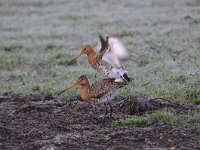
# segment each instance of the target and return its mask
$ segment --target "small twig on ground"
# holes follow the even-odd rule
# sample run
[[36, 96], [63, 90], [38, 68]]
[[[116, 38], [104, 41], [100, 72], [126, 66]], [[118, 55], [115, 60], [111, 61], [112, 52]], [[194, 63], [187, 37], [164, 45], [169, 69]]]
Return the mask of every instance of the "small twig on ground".
[[151, 100], [148, 101], [152, 102], [150, 101], [160, 100], [167, 101], [167, 102], [172, 104], [173, 102], [167, 99], [163, 98], [156, 97], [158, 98], [149, 99]]
[[12, 128], [11, 128], [0, 125], [0, 129], [9, 130], [11, 130], [12, 131], [16, 129]]
[[123, 104], [124, 100], [121, 100], [121, 101], [114, 104], [113, 107], [115, 107], [115, 106]]
[[66, 127], [55, 123], [56, 124], [51, 123], [50, 125], [54, 127], [64, 129], [66, 131], [71, 131], [69, 130], [71, 129]]
[[35, 126], [34, 128], [29, 131], [29, 132], [24, 134], [24, 136], [28, 136], [35, 130], [36, 130]]

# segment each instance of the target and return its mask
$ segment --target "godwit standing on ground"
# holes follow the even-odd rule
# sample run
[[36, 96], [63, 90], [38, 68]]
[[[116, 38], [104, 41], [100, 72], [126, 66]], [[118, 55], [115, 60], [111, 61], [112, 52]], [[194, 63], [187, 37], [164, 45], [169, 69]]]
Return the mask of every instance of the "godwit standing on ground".
[[81, 91], [81, 98], [85, 101], [92, 104], [100, 103], [104, 103], [104, 104], [106, 108], [106, 112], [105, 116], [107, 115], [107, 111], [106, 102], [109, 104], [110, 110], [110, 118], [111, 120], [112, 112], [112, 108], [109, 102], [111, 100], [115, 98], [116, 94], [116, 90], [123, 87], [127, 85], [129, 83], [123, 82], [115, 82], [111, 79], [105, 79], [98, 81], [90, 86], [89, 82], [86, 76], [85, 75], [81, 75], [76, 82], [72, 84], [68, 87], [58, 94], [59, 95], [64, 92], [70, 90], [70, 89], [79, 85], [81, 86], [80, 93]]
[[111, 78], [115, 78], [115, 82], [130, 82], [131, 80], [127, 75], [124, 70], [122, 64], [121, 66], [121, 61], [128, 57], [128, 54], [126, 50], [119, 40], [115, 38], [107, 37], [105, 41], [100, 35], [100, 40], [102, 44], [102, 48], [101, 49], [98, 53], [94, 51], [90, 45], [84, 45], [80, 52], [71, 62], [79, 57], [83, 54], [85, 54], [87, 55], [87, 59], [89, 63], [94, 69]]

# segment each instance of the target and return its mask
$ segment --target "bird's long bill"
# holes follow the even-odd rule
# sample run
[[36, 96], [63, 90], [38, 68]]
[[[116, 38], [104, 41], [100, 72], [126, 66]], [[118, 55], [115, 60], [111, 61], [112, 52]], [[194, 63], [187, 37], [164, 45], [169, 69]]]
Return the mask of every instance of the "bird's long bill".
[[70, 85], [70, 86], [66, 88], [62, 91], [59, 93], [57, 94], [59, 95], [65, 92], [66, 91], [70, 90], [72, 88], [77, 86], [78, 84], [78, 82], [76, 82]]
[[69, 62], [68, 64], [70, 64], [75, 60], [81, 56], [83, 54], [82, 51], [77, 55], [77, 56], [70, 61]]

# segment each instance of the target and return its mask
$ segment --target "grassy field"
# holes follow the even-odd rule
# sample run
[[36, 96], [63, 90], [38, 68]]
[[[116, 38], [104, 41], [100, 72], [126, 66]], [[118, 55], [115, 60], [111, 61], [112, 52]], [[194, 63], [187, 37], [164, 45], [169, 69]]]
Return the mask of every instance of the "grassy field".
[[[50, 149], [58, 147], [62, 149], [70, 148], [91, 149], [128, 149], [132, 148], [143, 149], [170, 149], [170, 147], [177, 149], [199, 149], [200, 145], [200, 110], [200, 0], [126, 0], [122, 1], [110, 0], [87, 0], [81, 1], [73, 0], [0, 0], [0, 149]], [[134, 78], [134, 82], [120, 91], [121, 96], [110, 102], [113, 107], [112, 123], [108, 118], [104, 118], [105, 107], [94, 107], [83, 102], [78, 98], [79, 92], [78, 87], [60, 96], [55, 95], [73, 82], [82, 74], [87, 75], [91, 84], [105, 77], [91, 68], [84, 56], [69, 66], [68, 63], [80, 50], [83, 45], [89, 44], [97, 50], [98, 38], [99, 34], [116, 36], [123, 42], [130, 54], [129, 60], [125, 64], [125, 68], [128, 72], [128, 76]]]
[[[121, 39], [127, 48], [130, 54], [129, 60], [126, 62], [125, 66], [129, 76], [135, 78], [135, 83], [128, 86], [128, 88], [121, 91], [122, 96], [134, 92], [151, 97], [162, 97], [188, 103], [200, 103], [200, 9], [200, 0], [170, 0], [166, 1], [162, 0], [137, 0], [117, 1], [113, 0], [105, 1], [100, 1], [54, 0], [22, 0], [18, 1], [12, 0], [0, 0], [0, 94], [7, 92], [11, 92], [24, 95], [34, 92], [44, 92], [48, 94], [53, 94], [67, 86], [76, 80], [79, 75], [86, 74], [89, 78], [91, 84], [103, 77], [92, 69], [87, 63], [84, 57], [69, 67], [67, 63], [80, 49], [84, 44], [90, 44], [95, 48], [97, 44], [99, 34], [106, 35], [113, 35]], [[78, 90], [75, 89], [61, 96], [62, 98], [71, 97], [78, 94]]]

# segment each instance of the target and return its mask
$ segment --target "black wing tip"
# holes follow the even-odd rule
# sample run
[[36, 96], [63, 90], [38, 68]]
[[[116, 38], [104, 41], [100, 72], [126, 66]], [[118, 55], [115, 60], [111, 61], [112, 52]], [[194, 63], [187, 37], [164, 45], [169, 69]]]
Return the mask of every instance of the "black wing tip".
[[99, 34], [99, 39], [101, 40], [105, 40], [101, 34]]
[[104, 46], [105, 43], [106, 45], [106, 41], [102, 35], [99, 35], [99, 38], [102, 46]]
[[102, 45], [104, 45], [104, 43], [107, 47], [108, 43], [109, 36], [106, 36], [105, 38], [100, 34], [99, 33], [99, 38]]
[[104, 39], [102, 35], [99, 35], [100, 42], [101, 44], [101, 48], [99, 52], [101, 52], [107, 48], [108, 47], [108, 43], [106, 39]]

